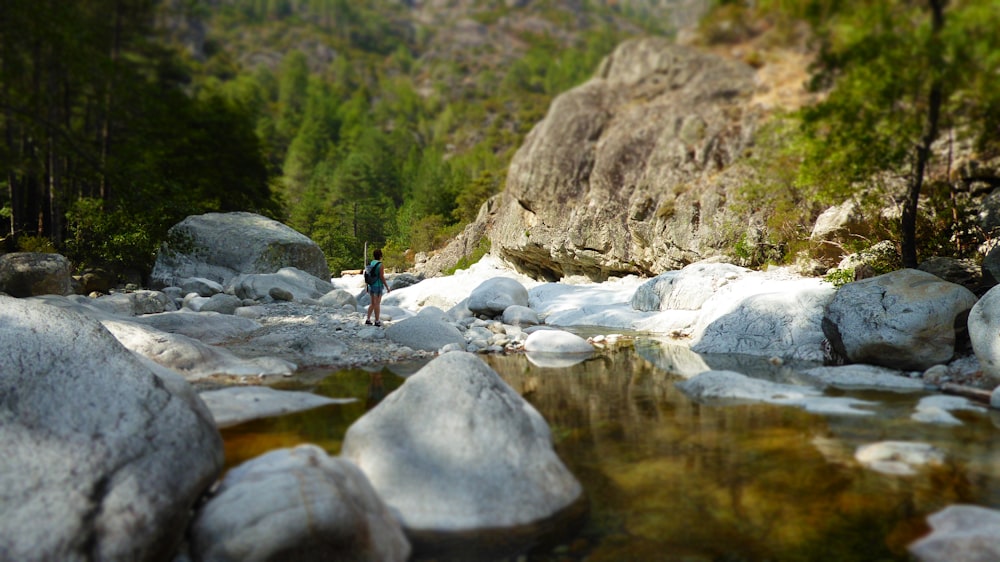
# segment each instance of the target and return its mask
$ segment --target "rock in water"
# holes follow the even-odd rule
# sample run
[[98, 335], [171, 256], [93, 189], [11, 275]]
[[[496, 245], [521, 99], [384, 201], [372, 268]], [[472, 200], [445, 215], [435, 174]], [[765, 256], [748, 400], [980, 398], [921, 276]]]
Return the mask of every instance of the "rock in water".
[[212, 499], [204, 506], [192, 528], [192, 549], [198, 559], [216, 562], [256, 562], [349, 560], [359, 562], [405, 562], [410, 554], [410, 546], [397, 522], [357, 467], [341, 458], [332, 458], [315, 445], [301, 445], [294, 448], [273, 451], [242, 464], [228, 473]]
[[579, 501], [583, 488], [554, 452], [549, 426], [537, 411], [476, 356], [462, 352], [450, 352], [432, 361], [348, 429], [341, 454], [358, 465], [385, 501], [396, 511], [409, 534], [450, 533], [514, 528], [543, 521]]

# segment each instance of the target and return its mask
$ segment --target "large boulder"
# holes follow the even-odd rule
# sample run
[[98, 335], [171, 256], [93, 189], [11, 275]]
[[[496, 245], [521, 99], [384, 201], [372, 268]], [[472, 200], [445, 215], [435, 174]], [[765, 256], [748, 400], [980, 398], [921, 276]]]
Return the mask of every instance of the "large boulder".
[[507, 277], [496, 277], [482, 282], [470, 293], [466, 305], [472, 313], [492, 318], [501, 315], [509, 306], [528, 306], [528, 293], [526, 288], [517, 280]]
[[223, 466], [222, 440], [208, 411], [186, 381], [125, 349], [99, 322], [71, 311], [35, 302], [0, 296], [0, 451], [0, 552], [5, 560], [32, 561], [118, 560], [123, 561], [170, 560], [183, 536], [193, 505], [218, 476]]
[[850, 283], [840, 288], [828, 306], [822, 321], [822, 328], [834, 350], [850, 361], [910, 370], [925, 370], [936, 364], [947, 363], [955, 353], [958, 334], [965, 331], [969, 313], [978, 300], [967, 288], [943, 280], [932, 274], [913, 269], [903, 269], [879, 276]]
[[16, 297], [28, 297], [48, 294], [65, 295], [72, 293], [71, 272], [71, 263], [63, 256], [58, 254], [26, 252], [0, 254], [0, 292]]
[[703, 306], [699, 319], [692, 330], [691, 349], [699, 353], [731, 353], [769, 356], [814, 361], [823, 361], [822, 347], [824, 336], [821, 320], [825, 309], [837, 292], [832, 285], [816, 279], [792, 279], [788, 280], [772, 280], [760, 285], [753, 283], [734, 284], [731, 291], [721, 291]]
[[192, 550], [196, 559], [217, 562], [347, 561], [404, 562], [410, 555], [410, 546], [399, 524], [356, 466], [340, 458], [332, 458], [315, 445], [301, 445], [294, 448], [273, 451], [244, 463], [229, 472], [214, 495], [201, 510], [192, 528]]
[[1000, 287], [994, 287], [985, 293], [971, 309], [968, 319], [968, 329], [973, 350], [980, 363], [983, 372], [1000, 384]]
[[751, 103], [756, 87], [754, 70], [743, 63], [681, 46], [664, 37], [625, 41], [614, 50], [591, 80], [555, 98], [544, 120], [534, 127], [511, 161], [505, 191], [481, 220], [492, 225], [488, 232], [492, 251], [534, 277], [555, 280], [578, 273], [600, 280], [612, 275], [673, 270], [731, 246], [732, 229], [724, 227], [733, 218], [724, 205], [744, 182], [747, 171], [731, 166], [751, 143], [757, 114]]
[[678, 271], [669, 271], [661, 274], [646, 282], [637, 289], [630, 302], [633, 309], [643, 311], [684, 310], [697, 310], [723, 287], [740, 279], [749, 273], [748, 269], [725, 263], [708, 263], [700, 262], [689, 265]]
[[347, 430], [341, 454], [361, 467], [383, 499], [396, 511], [410, 536], [424, 533], [508, 529], [537, 523], [573, 506], [581, 497], [582, 487], [554, 452], [550, 428], [538, 412], [475, 355], [455, 351], [435, 358]]
[[212, 213], [188, 217], [170, 229], [166, 241], [160, 248], [151, 276], [151, 284], [158, 286], [179, 285], [185, 278], [200, 277], [224, 284], [238, 274], [274, 273], [284, 267], [294, 267], [321, 279], [330, 279], [330, 272], [323, 253], [317, 244], [302, 234], [272, 219], [246, 212]]

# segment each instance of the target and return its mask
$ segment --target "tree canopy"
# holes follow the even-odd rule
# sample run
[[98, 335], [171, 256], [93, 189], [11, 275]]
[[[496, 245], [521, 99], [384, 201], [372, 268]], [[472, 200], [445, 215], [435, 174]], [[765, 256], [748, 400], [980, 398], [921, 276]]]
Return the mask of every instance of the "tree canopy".
[[[969, 249], [961, 246], [971, 218], [958, 207], [964, 199], [956, 192], [960, 186], [949, 178], [947, 154], [955, 151], [938, 145], [956, 137], [973, 139], [973, 152], [985, 158], [998, 154], [1000, 131], [995, 114], [1000, 96], [1000, 37], [995, 33], [1000, 17], [993, 0], [893, 0], [885, 2], [811, 0], [802, 2], [762, 2], [759, 9], [769, 17], [808, 21], [819, 44], [819, 55], [813, 70], [812, 89], [823, 94], [821, 101], [771, 123], [771, 134], [754, 155], [765, 183], [756, 191], [790, 202], [779, 216], [788, 224], [810, 224], [823, 207], [854, 196], [872, 202], [873, 223], [892, 200], [900, 208], [898, 221], [882, 228], [900, 243], [903, 265], [916, 268], [919, 248], [925, 253], [944, 252], [956, 256]], [[924, 188], [932, 173], [937, 180], [929, 194]], [[783, 162], [771, 168], [769, 162]]]
[[266, 163], [247, 108], [211, 94], [193, 98], [185, 89], [190, 77], [173, 52], [158, 40], [153, 27], [157, 3], [146, 0], [83, 0], [75, 2], [13, 0], [0, 5], [0, 166], [4, 170], [0, 200], [5, 238], [45, 239], [68, 252], [79, 265], [116, 263], [143, 270], [150, 267], [157, 244], [168, 227], [190, 213], [251, 208], [268, 214], [279, 210], [271, 196]]

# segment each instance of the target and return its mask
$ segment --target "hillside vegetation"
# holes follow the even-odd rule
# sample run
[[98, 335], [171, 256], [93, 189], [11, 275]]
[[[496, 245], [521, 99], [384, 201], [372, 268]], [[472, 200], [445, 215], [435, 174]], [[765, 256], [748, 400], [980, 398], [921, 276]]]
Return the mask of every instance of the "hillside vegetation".
[[[676, 34], [677, 26], [699, 20], [709, 4], [701, 1], [491, 0], [206, 0], [35, 2], [12, 0], [0, 6], [0, 183], [0, 215], [7, 249], [58, 250], [80, 267], [103, 265], [147, 271], [167, 228], [188, 214], [249, 209], [284, 221], [320, 243], [334, 271], [360, 268], [365, 244], [385, 247], [390, 263], [411, 263], [415, 254], [436, 249], [475, 218], [483, 201], [503, 188], [511, 156], [557, 95], [589, 78], [603, 57], [627, 37]], [[702, 21], [694, 41], [767, 70], [781, 51], [807, 61], [818, 53], [812, 86], [821, 103], [782, 112], [780, 105], [750, 157], [759, 173], [740, 203], [753, 210], [771, 207], [768, 235], [773, 246], [795, 244], [821, 209], [856, 193], [873, 202], [899, 196], [904, 210], [921, 195], [934, 195], [933, 212], [908, 215], [927, 235], [915, 237], [954, 251], [961, 221], [951, 220], [963, 200], [946, 181], [922, 185], [925, 169], [936, 173], [941, 163], [932, 148], [958, 133], [978, 159], [996, 154], [1000, 98], [996, 11], [989, 0], [868, 3], [770, 0], [752, 3], [720, 1]], [[906, 241], [907, 220], [884, 222], [884, 233]]]

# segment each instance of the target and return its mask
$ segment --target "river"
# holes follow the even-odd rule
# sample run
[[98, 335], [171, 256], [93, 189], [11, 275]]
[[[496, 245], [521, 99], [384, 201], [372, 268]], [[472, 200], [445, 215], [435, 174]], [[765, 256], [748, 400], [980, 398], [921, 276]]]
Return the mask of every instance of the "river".
[[[993, 444], [1000, 420], [995, 412], [957, 411], [961, 425], [927, 424], [911, 419], [917, 401], [927, 394], [874, 391], [826, 391], [831, 396], [849, 396], [877, 403], [869, 416], [813, 414], [796, 407], [761, 404], [708, 405], [695, 403], [674, 386], [684, 378], [658, 366], [658, 342], [637, 340], [634, 345], [566, 368], [539, 368], [522, 355], [482, 356], [504, 379], [538, 409], [550, 425], [558, 454], [584, 486], [590, 511], [584, 523], [556, 542], [521, 553], [517, 561], [585, 561], [658, 560], [692, 562], [823, 561], [827, 562], [910, 560], [905, 546], [928, 531], [925, 516], [954, 503], [1000, 506], [1000, 451]], [[328, 373], [306, 373], [282, 385], [288, 389], [306, 389], [326, 396], [358, 398], [354, 404], [328, 406], [306, 412], [251, 422], [223, 430], [228, 467], [270, 450], [310, 441], [337, 455], [347, 427], [373, 404], [400, 385], [416, 366], [397, 366], [376, 372], [357, 369]], [[947, 462], [904, 476], [884, 474], [861, 466], [853, 457], [860, 445], [888, 440], [929, 442], [947, 452]], [[794, 369], [750, 362], [744, 365], [745, 373], [779, 380]]]

